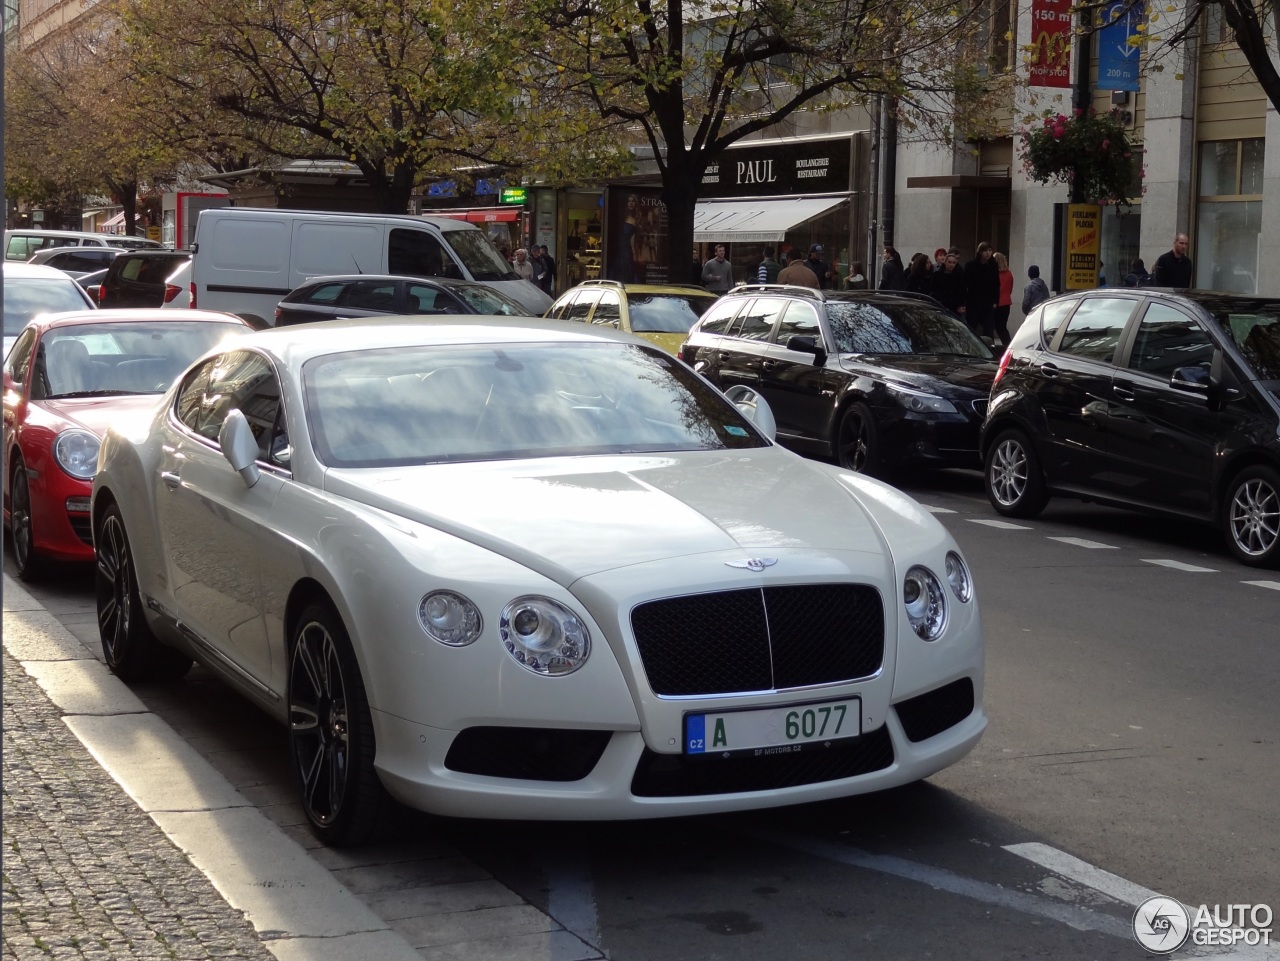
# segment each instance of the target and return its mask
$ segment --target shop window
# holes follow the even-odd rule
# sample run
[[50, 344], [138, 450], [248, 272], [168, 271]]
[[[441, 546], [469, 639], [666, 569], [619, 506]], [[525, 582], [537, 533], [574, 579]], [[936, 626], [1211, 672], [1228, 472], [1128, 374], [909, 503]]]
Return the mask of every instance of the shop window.
[[1262, 209], [1262, 184], [1265, 143], [1262, 137], [1242, 140], [1204, 142], [1199, 145], [1199, 182], [1195, 246], [1191, 253], [1196, 267], [1196, 285], [1201, 288], [1253, 294], [1257, 289]]

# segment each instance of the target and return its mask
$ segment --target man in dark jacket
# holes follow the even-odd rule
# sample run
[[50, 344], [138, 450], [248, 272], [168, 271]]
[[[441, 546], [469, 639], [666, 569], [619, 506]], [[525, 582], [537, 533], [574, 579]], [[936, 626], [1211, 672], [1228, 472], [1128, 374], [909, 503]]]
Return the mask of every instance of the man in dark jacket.
[[959, 253], [953, 248], [946, 254], [942, 268], [933, 272], [931, 282], [932, 296], [963, 321], [966, 307], [966, 288], [963, 268], [959, 264]]
[[965, 320], [974, 333], [994, 340], [994, 329], [992, 314], [999, 296], [999, 269], [992, 256], [994, 251], [989, 243], [983, 242], [978, 246], [975, 258], [965, 265], [964, 271], [965, 291]]
[[1024, 315], [1028, 314], [1039, 304], [1048, 299], [1051, 295], [1049, 289], [1044, 281], [1040, 276], [1040, 271], [1038, 265], [1031, 265], [1028, 269], [1029, 282], [1024, 288], [1022, 303], [1022, 310]]
[[542, 281], [539, 285], [543, 291], [550, 295], [554, 296], [557, 265], [546, 244], [541, 244], [540, 249], [541, 258], [546, 267]]
[[833, 285], [831, 275], [831, 271], [827, 264], [822, 260], [824, 249], [821, 244], [816, 243], [811, 245], [808, 253], [808, 257], [803, 264], [816, 275], [821, 289], [831, 289]]
[[782, 268], [781, 264], [774, 258], [775, 250], [773, 246], [764, 246], [763, 251], [763, 257], [757, 271], [757, 282], [763, 284], [773, 284], [778, 282], [778, 275]]
[[1172, 249], [1158, 257], [1151, 273], [1151, 286], [1185, 289], [1193, 286], [1193, 264], [1187, 253], [1189, 239], [1186, 234], [1180, 233], [1175, 236]]
[[890, 245], [885, 245], [883, 251], [883, 258], [878, 290], [892, 291], [904, 289], [905, 285], [905, 271], [901, 256], [897, 250]]

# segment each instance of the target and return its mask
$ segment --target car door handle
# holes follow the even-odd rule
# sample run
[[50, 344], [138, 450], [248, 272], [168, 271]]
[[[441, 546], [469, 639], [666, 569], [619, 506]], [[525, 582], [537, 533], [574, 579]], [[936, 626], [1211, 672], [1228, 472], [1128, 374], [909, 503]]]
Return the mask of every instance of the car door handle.
[[1121, 399], [1131, 401], [1135, 399], [1136, 395], [1133, 389], [1117, 384], [1113, 384], [1112, 390], [1115, 395]]
[[783, 361], [777, 360], [765, 359], [762, 364], [763, 369], [768, 370], [774, 370], [783, 366]]
[[175, 489], [181, 486], [181, 480], [179, 472], [165, 471], [160, 475], [165, 484], [171, 489]]
[[1059, 372], [1059, 368], [1055, 365], [1051, 363], [1045, 363], [1040, 366], [1041, 373], [1046, 377], [1056, 377]]

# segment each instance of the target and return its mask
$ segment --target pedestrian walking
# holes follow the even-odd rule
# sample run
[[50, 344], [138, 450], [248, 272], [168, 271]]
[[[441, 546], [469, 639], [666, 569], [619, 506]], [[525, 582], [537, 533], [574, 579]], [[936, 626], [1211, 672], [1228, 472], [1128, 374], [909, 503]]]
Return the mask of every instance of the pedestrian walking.
[[961, 320], [965, 320], [966, 302], [966, 292], [964, 269], [960, 266], [958, 252], [953, 247], [945, 256], [942, 268], [933, 270], [931, 285], [931, 295]]
[[757, 282], [763, 284], [773, 284], [777, 282], [779, 273], [782, 269], [780, 264], [775, 258], [775, 249], [771, 246], [764, 246], [763, 251], [763, 256], [757, 272]]
[[817, 277], [820, 289], [830, 289], [834, 286], [830, 268], [822, 258], [824, 251], [823, 244], [815, 243], [810, 246], [805, 265]]
[[704, 264], [701, 274], [701, 282], [710, 292], [720, 295], [728, 292], [732, 285], [732, 265], [726, 260], [726, 249], [724, 245], [716, 245], [713, 257]]
[[1051, 295], [1046, 283], [1041, 279], [1039, 267], [1035, 264], [1028, 267], [1029, 282], [1024, 287], [1022, 302], [1022, 310], [1024, 315], [1029, 313], [1039, 304], [1048, 299]]
[[934, 251], [933, 266], [934, 273], [944, 268], [946, 259], [949, 249], [940, 247]]
[[545, 265], [545, 271], [543, 281], [540, 285], [541, 289], [549, 295], [554, 296], [556, 285], [557, 265], [546, 244], [541, 244], [540, 249], [541, 257]]
[[922, 252], [917, 252], [912, 257], [904, 278], [904, 288], [908, 291], [921, 294], [931, 294], [933, 265], [929, 257]]
[[999, 269], [993, 258], [994, 251], [991, 245], [985, 241], [979, 244], [974, 259], [964, 266], [965, 296], [965, 320], [974, 333], [987, 338], [989, 342], [995, 340], [992, 324], [992, 314], [999, 296]]
[[534, 279], [534, 269], [528, 258], [528, 251], [524, 248], [517, 248], [514, 254], [513, 270], [523, 279], [532, 282]]
[[1193, 284], [1193, 264], [1187, 253], [1189, 242], [1188, 234], [1178, 233], [1174, 239], [1172, 249], [1158, 257], [1151, 272], [1151, 285], [1179, 289], [1191, 288]]
[[530, 246], [527, 256], [532, 269], [532, 276], [531, 281], [541, 289], [545, 289], [544, 284], [547, 271], [547, 265], [541, 254], [541, 247], [535, 244]]
[[1148, 286], [1150, 283], [1150, 275], [1145, 267], [1143, 259], [1141, 257], [1132, 259], [1129, 273], [1125, 275], [1124, 282], [1125, 286], [1130, 287], [1135, 287]]
[[853, 262], [849, 275], [845, 278], [847, 285], [847, 289], [854, 290], [865, 290], [869, 289], [869, 282], [865, 274], [864, 264], [861, 262]]
[[819, 281], [815, 273], [807, 266], [807, 262], [797, 256], [792, 256], [780, 272], [778, 276], [778, 283], [789, 285], [810, 287], [814, 289], [819, 289]]
[[882, 256], [882, 263], [879, 281], [878, 289], [887, 291], [902, 290], [905, 284], [905, 271], [901, 256], [897, 250], [890, 245], [885, 245]]
[[1007, 347], [1010, 343], [1011, 339], [1008, 327], [1014, 278], [1005, 255], [1001, 252], [995, 252], [992, 257], [998, 267], [998, 278], [999, 284], [997, 304], [992, 313], [992, 327], [1001, 347]]

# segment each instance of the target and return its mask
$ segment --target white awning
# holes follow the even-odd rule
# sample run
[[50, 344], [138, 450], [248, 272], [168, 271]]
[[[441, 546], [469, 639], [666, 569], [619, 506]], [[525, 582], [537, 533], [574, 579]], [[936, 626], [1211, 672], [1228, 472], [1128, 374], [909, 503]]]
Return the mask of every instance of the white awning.
[[703, 201], [696, 205], [694, 217], [694, 242], [781, 242], [786, 231], [823, 213], [845, 201], [843, 197], [829, 198], [776, 198], [747, 200]]

